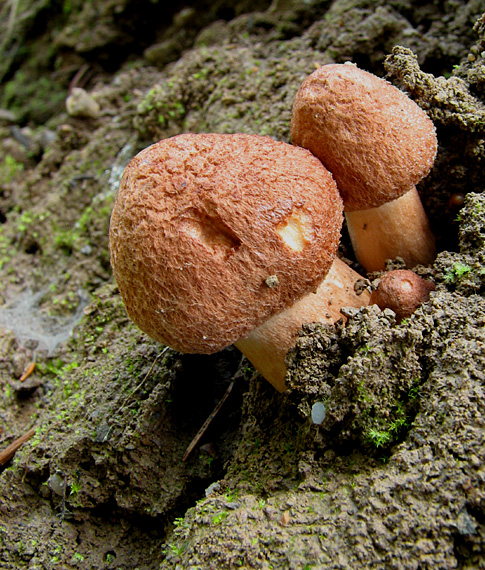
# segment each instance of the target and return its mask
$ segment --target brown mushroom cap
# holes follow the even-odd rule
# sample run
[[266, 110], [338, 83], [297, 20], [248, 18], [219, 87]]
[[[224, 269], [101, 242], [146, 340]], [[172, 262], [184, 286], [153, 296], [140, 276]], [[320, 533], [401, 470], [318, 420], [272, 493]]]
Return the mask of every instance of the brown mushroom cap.
[[[207, 353], [215, 352], [249, 334], [251, 330], [304, 295], [315, 290], [330, 268], [338, 246], [342, 221], [342, 203], [333, 178], [317, 159], [306, 150], [256, 135], [185, 134], [158, 142], [138, 154], [125, 169], [111, 219], [110, 230], [111, 260], [116, 280], [130, 318], [151, 337], [180, 351]], [[266, 280], [277, 276], [278, 286], [269, 287]]]
[[304, 81], [296, 96], [292, 114], [291, 131], [292, 143], [310, 150], [332, 173], [343, 198], [346, 211], [362, 210], [378, 207], [405, 194], [430, 171], [437, 151], [437, 143], [434, 125], [423, 110], [402, 92], [384, 80], [351, 64], [329, 64], [319, 68]]
[[394, 311], [399, 321], [412, 315], [417, 308], [424, 302], [428, 301], [430, 292], [435, 289], [435, 284], [420, 277], [410, 270], [394, 270], [387, 273], [382, 277], [376, 290], [372, 292], [369, 304], [376, 304], [382, 309], [388, 308]]

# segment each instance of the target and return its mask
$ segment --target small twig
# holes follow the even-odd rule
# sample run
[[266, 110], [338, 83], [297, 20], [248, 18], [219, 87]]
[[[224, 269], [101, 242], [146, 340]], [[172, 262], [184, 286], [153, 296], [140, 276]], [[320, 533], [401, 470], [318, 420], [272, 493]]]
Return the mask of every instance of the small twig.
[[81, 81], [81, 80], [86, 73], [89, 69], [89, 65], [86, 63], [84, 63], [77, 72], [70, 82], [68, 90], [70, 94], [74, 88], [80, 85], [82, 86]]
[[8, 446], [4, 450], [0, 452], [0, 466], [1, 466], [8, 462], [15, 454], [18, 449], [26, 442], [34, 436], [35, 432], [35, 428], [31, 428], [30, 430], [20, 437], [15, 440]]
[[19, 380], [22, 382], [26, 380], [33, 372], [35, 368], [36, 364], [35, 360], [33, 360], [25, 369], [22, 375]]
[[66, 500], [67, 478], [65, 475], [63, 483], [63, 490], [61, 506], [61, 512], [57, 514], [58, 517], [61, 524], [64, 522], [65, 518], [69, 518], [72, 513], [66, 506]]
[[221, 408], [229, 396], [233, 388], [234, 384], [234, 379], [228, 387], [225, 393], [222, 398], [216, 406], [213, 411], [204, 423], [188, 447], [184, 454], [183, 459], [184, 463], [186, 461], [203, 436], [207, 430], [210, 424]]
[[10, 9], [8, 21], [4, 39], [3, 39], [1, 47], [1, 52], [3, 50], [10, 40], [12, 36], [13, 29], [14, 29], [17, 18], [17, 14], [19, 1], [17, 0], [10, 0]]

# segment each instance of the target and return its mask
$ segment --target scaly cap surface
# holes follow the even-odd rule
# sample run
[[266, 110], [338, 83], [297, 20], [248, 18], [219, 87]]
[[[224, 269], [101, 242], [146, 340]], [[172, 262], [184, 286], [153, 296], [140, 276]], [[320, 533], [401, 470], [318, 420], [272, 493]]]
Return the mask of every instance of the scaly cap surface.
[[295, 98], [292, 114], [291, 131], [292, 143], [311, 151], [332, 173], [343, 198], [346, 211], [364, 210], [380, 206], [403, 195], [428, 174], [433, 164], [437, 149], [437, 143], [434, 125], [423, 110], [401, 91], [386, 81], [351, 64], [329, 64], [319, 68], [304, 81]]
[[180, 351], [207, 353], [215, 352], [249, 334], [251, 330], [304, 295], [316, 289], [330, 268], [338, 246], [342, 221], [342, 203], [333, 178], [317, 159], [304, 149], [256, 135], [185, 134], [161, 141], [140, 152], [126, 167], [112, 215], [110, 227], [111, 260], [116, 280], [130, 318], [151, 337]]

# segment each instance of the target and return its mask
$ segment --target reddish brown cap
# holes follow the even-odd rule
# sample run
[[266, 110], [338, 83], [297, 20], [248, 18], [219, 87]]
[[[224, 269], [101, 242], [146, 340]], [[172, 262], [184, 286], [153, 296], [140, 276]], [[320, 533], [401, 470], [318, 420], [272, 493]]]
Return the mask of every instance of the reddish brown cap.
[[430, 292], [435, 289], [435, 284], [420, 277], [410, 270], [394, 270], [387, 273], [382, 277], [376, 290], [372, 292], [369, 304], [376, 304], [382, 309], [389, 308], [395, 312], [398, 320], [399, 321], [412, 315], [417, 308], [424, 302], [428, 300]]
[[338, 246], [342, 221], [342, 203], [333, 178], [317, 159], [304, 149], [255, 135], [183, 134], [157, 143], [138, 154], [126, 167], [112, 215], [110, 229], [111, 260], [117, 282], [130, 318], [151, 337], [180, 351], [207, 353], [215, 352], [243, 337], [275, 313], [291, 305], [295, 300], [316, 289], [330, 268]]
[[369, 209], [380, 206], [403, 195], [429, 172], [433, 164], [437, 149], [437, 143], [434, 125], [422, 109], [402, 92], [384, 80], [347, 63], [325, 65], [310, 75], [301, 86], [296, 96], [292, 112], [291, 135], [293, 143], [308, 149], [332, 172], [344, 201], [345, 210], [349, 211]]

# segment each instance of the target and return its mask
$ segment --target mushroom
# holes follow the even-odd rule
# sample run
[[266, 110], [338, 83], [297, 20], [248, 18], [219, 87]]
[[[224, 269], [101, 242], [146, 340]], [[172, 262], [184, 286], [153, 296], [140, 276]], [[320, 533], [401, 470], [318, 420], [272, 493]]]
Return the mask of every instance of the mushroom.
[[291, 124], [292, 142], [311, 151], [332, 173], [343, 198], [347, 225], [357, 259], [368, 271], [383, 270], [386, 259], [403, 258], [408, 266], [432, 263], [436, 255], [435, 240], [415, 186], [431, 170], [437, 150], [437, 142], [434, 125], [425, 112], [401, 91], [386, 81], [360, 69], [352, 63], [324, 65], [309, 76], [301, 86], [294, 101]]
[[377, 289], [372, 292], [369, 303], [378, 305], [381, 309], [390, 308], [396, 315], [398, 322], [412, 315], [417, 308], [424, 302], [428, 301], [430, 292], [435, 289], [434, 283], [420, 277], [410, 270], [394, 270], [385, 274], [380, 280]]
[[262, 374], [280, 391], [284, 391], [285, 357], [303, 323], [316, 320], [332, 322], [339, 318], [341, 306], [360, 306], [368, 303], [369, 294], [358, 296], [354, 291], [354, 282], [361, 277], [336, 257], [342, 221], [342, 202], [332, 176], [309, 151], [258, 135], [183, 134], [159, 142], [143, 150], [129, 163], [124, 172], [110, 222], [111, 263], [128, 314], [138, 327], [154, 339], [179, 351], [190, 353], [213, 353], [235, 343]]

